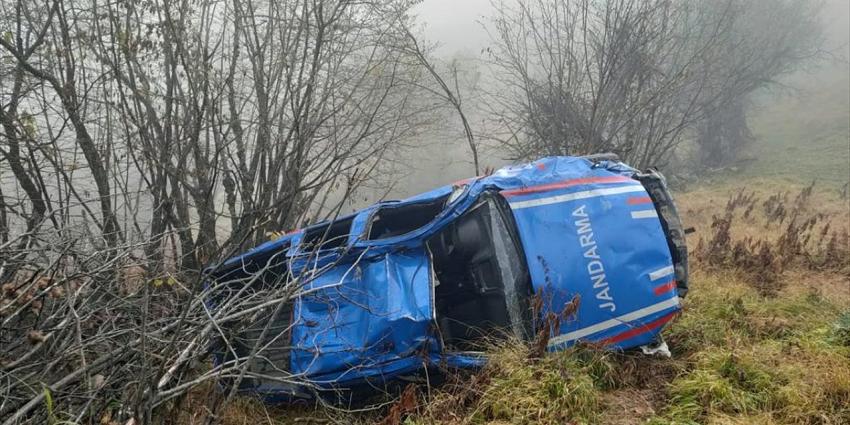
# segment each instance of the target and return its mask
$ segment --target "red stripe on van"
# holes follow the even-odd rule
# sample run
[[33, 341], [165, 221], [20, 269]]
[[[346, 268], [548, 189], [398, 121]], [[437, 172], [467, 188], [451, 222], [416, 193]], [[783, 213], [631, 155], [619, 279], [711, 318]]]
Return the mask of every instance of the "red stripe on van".
[[676, 283], [678, 283], [674, 280], [670, 281], [655, 288], [654, 289], [654, 294], [658, 296], [670, 291], [676, 288]]
[[652, 199], [649, 197], [629, 197], [627, 201], [628, 206], [629, 205], [635, 205], [652, 203]]
[[599, 183], [617, 183], [635, 181], [630, 178], [618, 175], [616, 176], [608, 176], [573, 179], [555, 183], [531, 186], [525, 188], [505, 190], [500, 193], [504, 196], [508, 197], [543, 192], [557, 189], [561, 189], [581, 185]]
[[599, 342], [604, 345], [613, 344], [645, 333], [660, 327], [675, 317], [678, 313], [678, 310], [653, 321], [605, 339]]

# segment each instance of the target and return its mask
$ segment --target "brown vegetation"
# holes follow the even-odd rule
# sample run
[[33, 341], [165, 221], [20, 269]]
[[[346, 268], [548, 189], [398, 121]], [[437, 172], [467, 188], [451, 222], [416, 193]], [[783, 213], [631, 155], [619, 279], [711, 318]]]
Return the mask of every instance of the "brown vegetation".
[[[778, 191], [765, 197], [754, 190], [742, 189], [728, 197], [724, 209], [712, 215], [708, 229], [699, 233], [693, 255], [698, 267], [734, 269], [764, 295], [775, 294], [784, 285], [783, 275], [790, 270], [805, 270], [813, 272], [832, 272], [850, 278], [850, 217], [847, 210], [836, 209], [834, 205], [841, 205], [841, 201], [830, 191], [813, 196], [815, 186], [814, 182], [793, 194], [789, 191]], [[685, 203], [684, 207], [688, 213], [693, 213], [693, 207]]]

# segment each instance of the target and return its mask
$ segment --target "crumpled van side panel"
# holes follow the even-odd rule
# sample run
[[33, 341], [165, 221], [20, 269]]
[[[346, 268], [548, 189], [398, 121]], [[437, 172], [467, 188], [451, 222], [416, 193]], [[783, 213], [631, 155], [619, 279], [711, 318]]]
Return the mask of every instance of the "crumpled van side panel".
[[420, 354], [439, 351], [439, 346], [432, 335], [433, 311], [431, 301], [431, 277], [429, 259], [423, 248], [382, 254], [372, 258], [354, 258], [344, 261], [318, 276], [306, 286], [294, 306], [292, 344], [292, 372], [310, 377], [311, 381], [343, 383], [353, 379], [360, 379], [417, 367], [421, 364], [421, 360], [408, 361]]

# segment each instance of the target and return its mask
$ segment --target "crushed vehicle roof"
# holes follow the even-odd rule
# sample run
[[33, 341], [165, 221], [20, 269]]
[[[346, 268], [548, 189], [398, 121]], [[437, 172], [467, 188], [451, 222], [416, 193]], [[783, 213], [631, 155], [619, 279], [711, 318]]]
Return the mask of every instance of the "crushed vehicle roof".
[[[541, 326], [550, 326], [549, 350], [560, 350], [582, 340], [616, 349], [632, 348], [655, 342], [662, 327], [680, 311], [680, 298], [687, 290], [687, 255], [679, 219], [662, 176], [656, 172], [642, 173], [616, 160], [575, 157], [548, 157], [526, 164], [505, 167], [488, 176], [474, 177], [399, 201], [381, 202], [354, 213], [296, 231], [229, 259], [209, 272], [215, 281], [237, 281], [259, 271], [266, 274], [274, 257], [277, 279], [291, 281], [296, 275], [303, 286], [290, 307], [277, 335], [286, 353], [280, 358], [267, 360], [273, 367], [263, 369], [244, 389], [282, 398], [312, 396], [296, 385], [261, 378], [273, 369], [304, 378], [319, 387], [336, 388], [399, 377], [429, 367], [477, 367], [486, 359], [473, 349], [473, 328], [500, 327], [521, 338], [531, 338]], [[544, 321], [548, 313], [560, 317], [556, 323]]]

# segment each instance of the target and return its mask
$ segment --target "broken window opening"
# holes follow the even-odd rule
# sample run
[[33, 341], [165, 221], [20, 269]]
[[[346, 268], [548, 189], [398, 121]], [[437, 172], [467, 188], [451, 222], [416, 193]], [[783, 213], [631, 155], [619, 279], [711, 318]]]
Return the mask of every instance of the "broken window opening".
[[391, 205], [380, 208], [375, 212], [371, 221], [368, 236], [368, 240], [384, 239], [409, 233], [429, 223], [437, 217], [443, 210], [449, 195], [431, 200], [397, 207]]
[[531, 334], [531, 314], [529, 303], [533, 292], [527, 266], [507, 204], [498, 194], [484, 194], [480, 202], [457, 220], [427, 240], [427, 245], [432, 255], [435, 275], [435, 307], [438, 325], [446, 347], [451, 350], [481, 350], [487, 337], [511, 335], [526, 340]]
[[301, 251], [305, 252], [314, 249], [331, 249], [344, 247], [347, 242], [352, 224], [355, 216], [351, 216], [342, 218], [325, 223], [305, 230], [305, 233], [303, 238]]

